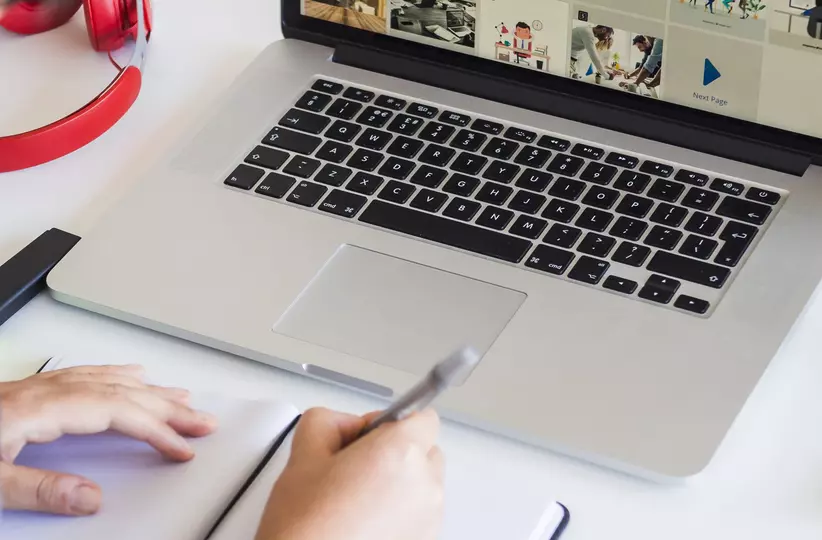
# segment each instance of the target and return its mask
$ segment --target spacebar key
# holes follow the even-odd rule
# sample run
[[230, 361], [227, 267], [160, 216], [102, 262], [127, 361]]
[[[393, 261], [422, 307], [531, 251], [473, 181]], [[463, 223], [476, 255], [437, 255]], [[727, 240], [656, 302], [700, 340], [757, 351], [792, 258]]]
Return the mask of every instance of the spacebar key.
[[658, 251], [647, 265], [649, 271], [718, 289], [722, 287], [730, 274], [730, 269], [663, 251]]
[[491, 257], [514, 263], [520, 262], [532, 246], [529, 241], [447, 219], [431, 214], [417, 211], [376, 200], [373, 200], [360, 217], [360, 221], [402, 233]]

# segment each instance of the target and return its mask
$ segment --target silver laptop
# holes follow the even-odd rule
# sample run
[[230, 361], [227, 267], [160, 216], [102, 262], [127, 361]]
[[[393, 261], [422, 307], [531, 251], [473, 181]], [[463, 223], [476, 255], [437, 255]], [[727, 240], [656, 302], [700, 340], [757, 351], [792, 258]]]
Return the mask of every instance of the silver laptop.
[[[704, 470], [822, 277], [822, 122], [816, 102], [822, 69], [821, 42], [769, 14], [708, 13], [694, 3], [611, 0], [607, 9], [547, 0], [523, 2], [514, 10], [504, 2], [448, 2], [476, 9], [476, 38], [470, 47], [393, 28], [387, 1], [283, 1], [284, 40], [269, 45], [180, 143], [152, 161], [128, 193], [48, 276], [54, 296], [69, 304], [388, 400], [409, 387], [436, 362], [463, 344], [483, 354], [476, 370], [437, 403], [444, 417], [541, 447], [656, 480], [683, 479]], [[405, 6], [406, 16], [446, 26], [444, 4], [425, 0]], [[640, 83], [656, 89], [657, 100], [625, 89]], [[529, 60], [520, 64], [511, 52], [529, 54]]]

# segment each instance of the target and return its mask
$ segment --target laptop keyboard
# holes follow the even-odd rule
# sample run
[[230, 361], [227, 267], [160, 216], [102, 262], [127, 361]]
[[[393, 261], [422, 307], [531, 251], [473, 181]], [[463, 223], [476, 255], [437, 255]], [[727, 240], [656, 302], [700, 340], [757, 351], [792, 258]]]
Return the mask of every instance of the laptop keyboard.
[[392, 95], [318, 78], [223, 182], [261, 196], [465, 251], [544, 274], [700, 316], [709, 315], [787, 195], [784, 191], [748, 182], [715, 177], [705, 172], [523, 126], [513, 125], [402, 96]]

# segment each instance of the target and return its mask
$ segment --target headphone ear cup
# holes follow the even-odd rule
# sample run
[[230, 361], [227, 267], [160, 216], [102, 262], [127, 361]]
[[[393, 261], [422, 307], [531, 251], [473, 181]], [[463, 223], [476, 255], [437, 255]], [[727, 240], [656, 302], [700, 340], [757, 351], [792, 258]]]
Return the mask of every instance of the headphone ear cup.
[[0, 26], [11, 32], [27, 35], [45, 32], [56, 28], [66, 23], [75, 15], [82, 5], [82, 0], [24, 0], [13, 4], [7, 8], [0, 22]]
[[127, 35], [126, 27], [128, 27], [127, 12], [123, 3], [130, 0], [84, 0], [83, 4], [89, 38], [93, 48], [98, 51], [107, 52], [117, 50], [124, 45]]

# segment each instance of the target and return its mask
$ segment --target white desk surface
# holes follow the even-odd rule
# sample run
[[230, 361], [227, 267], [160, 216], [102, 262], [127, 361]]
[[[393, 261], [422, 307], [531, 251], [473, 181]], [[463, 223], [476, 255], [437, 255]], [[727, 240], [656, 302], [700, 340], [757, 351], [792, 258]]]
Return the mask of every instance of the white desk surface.
[[[448, 459], [480, 455], [500, 473], [524, 473], [543, 479], [547, 488], [572, 510], [572, 523], [564, 538], [570, 540], [616, 538], [637, 540], [822, 539], [822, 331], [822, 301], [813, 302], [767, 373], [708, 469], [685, 484], [660, 486], [448, 423], [443, 432]], [[229, 2], [192, 0], [155, 0], [155, 29], [142, 93], [134, 108], [112, 131], [90, 146], [62, 160], [29, 171], [0, 175], [0, 261], [6, 260], [47, 228], [55, 226], [83, 235], [106, 206], [126, 189], [129, 168], [174, 138], [183, 125], [208, 108], [211, 101], [268, 42], [280, 38], [277, 0], [236, 0]], [[48, 355], [61, 354], [122, 362], [148, 360], [184, 377], [193, 371], [178, 366], [206, 365], [229, 376], [209, 381], [226, 391], [283, 397], [303, 408], [320, 405], [361, 413], [380, 405], [364, 397], [62, 305], [41, 294], [0, 329], [0, 380], [30, 375]], [[104, 86], [111, 71], [104, 55], [95, 55], [88, 46], [81, 14], [66, 27], [42, 36], [19, 38], [0, 33], [0, 134], [28, 128], [81, 105]]]

